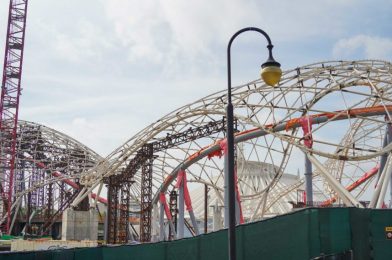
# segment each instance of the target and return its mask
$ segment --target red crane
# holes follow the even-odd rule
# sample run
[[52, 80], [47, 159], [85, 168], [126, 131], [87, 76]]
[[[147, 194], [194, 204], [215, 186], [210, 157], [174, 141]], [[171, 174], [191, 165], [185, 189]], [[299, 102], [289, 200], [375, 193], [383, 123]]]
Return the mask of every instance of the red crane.
[[24, 45], [25, 39], [26, 17], [28, 0], [10, 0], [9, 9], [8, 25], [5, 49], [5, 54], [1, 89], [0, 112], [0, 142], [1, 146], [0, 153], [0, 171], [2, 206], [2, 216], [6, 215], [6, 220], [1, 226], [2, 231], [8, 234], [12, 231], [10, 230], [11, 218], [11, 206], [13, 202], [14, 179], [16, 151], [17, 125], [18, 119], [19, 99], [21, 91], [21, 83]]

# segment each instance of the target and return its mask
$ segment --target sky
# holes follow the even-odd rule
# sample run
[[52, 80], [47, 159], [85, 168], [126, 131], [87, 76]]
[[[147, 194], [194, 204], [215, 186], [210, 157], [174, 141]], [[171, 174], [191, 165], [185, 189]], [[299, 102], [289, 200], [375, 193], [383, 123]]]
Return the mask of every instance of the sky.
[[[179, 107], [227, 87], [226, 51], [229, 38], [241, 28], [250, 26], [259, 27], [269, 34], [275, 47], [274, 56], [286, 69], [326, 60], [380, 59], [392, 61], [392, 1], [338, 0], [296, 0], [269, 1], [265, 0], [187, 0], [141, 0], [74, 0], [60, 1], [40, 0], [29, 1], [20, 109], [19, 118], [43, 124], [67, 134], [105, 156], [143, 128]], [[232, 83], [237, 85], [251, 81], [259, 77], [260, 65], [267, 59], [266, 41], [254, 32], [248, 32], [237, 38], [232, 47]], [[0, 54], [4, 53], [9, 1], [3, 0], [0, 4]]]

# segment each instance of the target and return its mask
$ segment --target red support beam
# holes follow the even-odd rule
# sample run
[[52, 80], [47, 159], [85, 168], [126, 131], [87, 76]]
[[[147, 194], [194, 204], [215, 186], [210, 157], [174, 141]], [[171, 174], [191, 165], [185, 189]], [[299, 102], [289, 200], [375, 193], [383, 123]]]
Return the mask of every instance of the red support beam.
[[[377, 174], [380, 166], [378, 165], [376, 166], [367, 172], [356, 181], [346, 187], [346, 190], [350, 192], [368, 180], [372, 177]], [[337, 198], [336, 196], [332, 198], [325, 201], [321, 204], [322, 207], [326, 207], [329, 206], [335, 202], [336, 202]]]

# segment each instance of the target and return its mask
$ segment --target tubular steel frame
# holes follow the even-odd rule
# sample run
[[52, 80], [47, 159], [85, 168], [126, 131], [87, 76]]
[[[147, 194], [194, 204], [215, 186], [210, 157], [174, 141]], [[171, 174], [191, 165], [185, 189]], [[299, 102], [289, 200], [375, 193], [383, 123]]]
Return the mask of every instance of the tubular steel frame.
[[[363, 179], [364, 174], [377, 165], [383, 154], [389, 153], [391, 145], [382, 146], [386, 127], [390, 122], [390, 114], [392, 102], [392, 67], [390, 63], [379, 61], [340, 61], [313, 64], [286, 71], [283, 75], [280, 85], [273, 90], [258, 80], [232, 89], [238, 131], [236, 135], [237, 167], [242, 206], [246, 222], [291, 211], [291, 206], [287, 201], [296, 201], [296, 191], [303, 189], [303, 178], [299, 176], [285, 183], [288, 172], [293, 176], [302, 166], [303, 152], [311, 152], [336, 179], [343, 188], [359, 182], [350, 192], [357, 201], [366, 200], [366, 194], [373, 192], [378, 173]], [[44, 218], [46, 212], [51, 212], [51, 220], [46, 219], [47, 223], [55, 223], [65, 208], [75, 206], [104, 181], [108, 184], [108, 235], [112, 232], [110, 243], [124, 243], [128, 242], [129, 214], [140, 213], [140, 208], [135, 210], [130, 206], [141, 205], [143, 186], [146, 197], [144, 208], [151, 209], [156, 202], [157, 194], [173, 189], [173, 183], [178, 169], [186, 169], [191, 192], [194, 213], [198, 219], [204, 218], [204, 184], [210, 188], [209, 203], [223, 207], [223, 163], [220, 157], [220, 141], [225, 138], [225, 123], [222, 118], [225, 114], [226, 95], [223, 91], [208, 96], [171, 113], [144, 129], [104, 159], [86, 147], [71, 138], [52, 129], [34, 123], [20, 122], [18, 127], [17, 158], [17, 168], [11, 210], [16, 227], [18, 221], [25, 222], [32, 216], [32, 222]], [[342, 201], [332, 186], [316, 168], [313, 175], [315, 196], [322, 204], [332, 198], [338, 205]], [[303, 145], [303, 135], [298, 129], [298, 119], [304, 116], [311, 116], [315, 118], [312, 132], [314, 143], [312, 150]], [[146, 155], [144, 151], [149, 145], [154, 152]], [[46, 202], [53, 201], [48, 211]], [[2, 215], [3, 222], [7, 220], [7, 215]], [[142, 166], [151, 161], [151, 167]], [[27, 226], [26, 230], [31, 232], [31, 227]], [[148, 180], [145, 184], [143, 178]]]
[[[286, 173], [294, 173], [292, 169], [301, 169], [302, 165], [297, 164], [298, 153], [309, 152], [318, 157], [327, 169], [340, 183], [344, 187], [359, 180], [367, 170], [376, 166], [380, 156], [390, 150], [390, 145], [382, 149], [385, 125], [390, 122], [391, 88], [391, 64], [383, 61], [337, 61], [317, 63], [293, 69], [285, 72], [279, 86], [273, 89], [267, 87], [259, 80], [232, 89], [232, 96], [239, 128], [238, 141], [242, 144], [238, 148], [239, 185], [246, 221], [256, 220], [265, 216], [285, 213], [291, 210], [288, 200], [296, 201], [296, 189], [303, 189], [303, 178], [299, 177], [292, 183], [282, 183]], [[172, 112], [143, 130], [109, 155], [104, 162], [82, 174], [81, 182], [89, 188], [78, 196], [72, 204], [77, 204], [86, 194], [94, 189], [107, 176], [121, 176], [123, 171], [135, 158], [144, 144], [164, 139], [168, 135], [175, 135], [182, 132], [190, 126], [197, 127], [210, 122], [216, 122], [225, 112], [226, 97], [223, 91], [206, 97]], [[212, 188], [214, 196], [210, 201], [216, 201], [222, 206], [222, 163], [219, 158], [219, 141], [224, 137], [224, 133], [217, 133], [154, 152], [157, 157], [154, 161], [152, 179], [153, 204], [157, 202], [157, 194], [167, 190], [172, 184], [179, 169], [187, 169], [190, 183], [207, 185]], [[319, 118], [312, 132], [315, 147], [308, 149], [302, 144], [304, 136], [298, 131], [298, 118], [310, 115]], [[314, 173], [314, 189], [317, 199], [321, 202], [336, 197], [337, 193], [316, 169]], [[131, 185], [131, 200], [139, 203], [142, 175], [139, 168], [134, 171], [133, 180], [140, 185]], [[250, 163], [270, 166], [272, 173], [252, 177], [247, 173]], [[370, 182], [375, 179], [371, 177], [350, 191], [356, 199], [361, 200], [367, 190], [371, 189]], [[196, 194], [195, 214], [199, 217], [204, 205], [199, 203]], [[332, 133], [331, 126], [334, 134], [331, 138], [324, 138]], [[255, 134], [261, 130], [264, 134]], [[278, 132], [276, 126], [282, 127]]]

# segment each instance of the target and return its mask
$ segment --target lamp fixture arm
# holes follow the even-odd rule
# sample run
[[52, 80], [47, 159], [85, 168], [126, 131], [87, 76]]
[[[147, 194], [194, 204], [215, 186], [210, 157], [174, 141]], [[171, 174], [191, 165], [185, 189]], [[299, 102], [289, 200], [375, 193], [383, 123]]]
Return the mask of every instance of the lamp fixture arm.
[[267, 62], [271, 61], [275, 61], [272, 55], [272, 51], [273, 47], [271, 40], [268, 34], [264, 31], [263, 30], [256, 27], [247, 27], [238, 31], [233, 35], [229, 41], [227, 49], [227, 59], [228, 79], [228, 103], [231, 103], [231, 47], [232, 43], [237, 36], [244, 32], [249, 31], [255, 31], [263, 35], [266, 39], [268, 43], [267, 47], [269, 52], [269, 56], [267, 60]]

